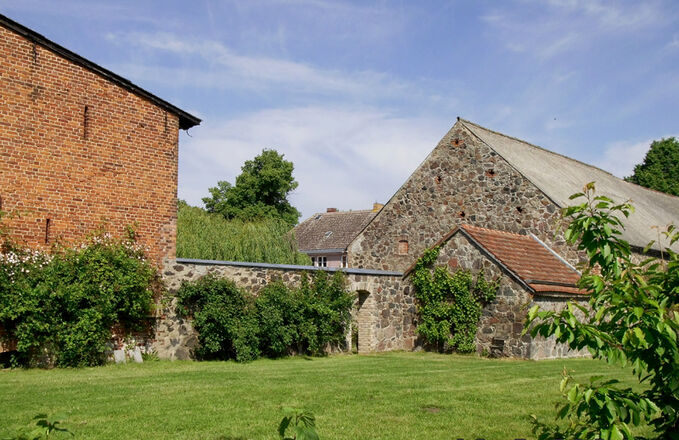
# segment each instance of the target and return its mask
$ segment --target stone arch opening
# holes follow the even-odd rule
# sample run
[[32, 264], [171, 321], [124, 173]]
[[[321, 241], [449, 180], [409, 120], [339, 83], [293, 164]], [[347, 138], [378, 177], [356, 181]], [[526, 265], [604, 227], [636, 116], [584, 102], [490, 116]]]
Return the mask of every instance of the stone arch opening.
[[351, 342], [356, 342], [356, 351], [359, 353], [367, 353], [371, 351], [371, 343], [370, 343], [372, 335], [374, 314], [374, 299], [368, 290], [358, 290], [357, 307], [357, 312], [356, 317], [357, 325], [356, 340]]

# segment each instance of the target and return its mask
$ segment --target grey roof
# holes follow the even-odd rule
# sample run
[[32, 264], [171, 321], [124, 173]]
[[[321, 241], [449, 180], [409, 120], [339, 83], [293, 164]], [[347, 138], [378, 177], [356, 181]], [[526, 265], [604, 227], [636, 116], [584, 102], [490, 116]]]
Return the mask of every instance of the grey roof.
[[[568, 196], [581, 191], [587, 183], [594, 181], [597, 194], [604, 195], [618, 202], [631, 201], [636, 210], [624, 222], [626, 227], [622, 237], [634, 246], [644, 247], [650, 242], [658, 239], [658, 230], [654, 226], [664, 227], [671, 223], [679, 223], [679, 198], [627, 182], [603, 170], [517, 139], [485, 128], [466, 120], [460, 119], [460, 123], [501, 156], [512, 166], [534, 184], [558, 206], [563, 207], [574, 204]], [[673, 249], [679, 250], [679, 243], [674, 243]]]
[[150, 101], [159, 107], [179, 117], [179, 127], [185, 130], [201, 123], [200, 119], [145, 90], [126, 79], [112, 72], [48, 39], [40, 34], [1, 14], [0, 15], [0, 25], [10, 30], [68, 60], [95, 73], [117, 85], [137, 95]]
[[374, 217], [378, 212], [370, 210], [358, 210], [356, 211], [344, 211], [321, 213], [317, 213], [295, 227], [294, 232], [300, 251], [331, 250], [342, 253], [352, 241]]

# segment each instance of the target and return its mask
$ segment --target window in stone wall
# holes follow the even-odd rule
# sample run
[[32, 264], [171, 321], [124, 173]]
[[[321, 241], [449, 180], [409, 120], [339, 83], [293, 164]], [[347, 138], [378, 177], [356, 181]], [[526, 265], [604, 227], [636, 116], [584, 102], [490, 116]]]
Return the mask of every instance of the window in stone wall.
[[407, 255], [408, 253], [409, 246], [408, 245], [408, 241], [404, 239], [400, 239], [398, 243], [398, 254], [401, 255]]
[[348, 266], [347, 255], [343, 255], [341, 259], [341, 267], [343, 268], [347, 268]]

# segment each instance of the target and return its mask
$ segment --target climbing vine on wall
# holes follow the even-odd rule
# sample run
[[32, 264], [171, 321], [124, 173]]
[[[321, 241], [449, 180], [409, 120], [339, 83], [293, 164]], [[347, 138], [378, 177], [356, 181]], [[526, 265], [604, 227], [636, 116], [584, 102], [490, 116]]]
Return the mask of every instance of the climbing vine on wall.
[[487, 281], [482, 271], [475, 277], [470, 271], [460, 270], [451, 275], [445, 266], [434, 267], [441, 248], [437, 247], [426, 251], [416, 264], [412, 277], [417, 303], [419, 319], [417, 334], [424, 338], [425, 342], [441, 351], [453, 350], [467, 354], [476, 350], [475, 337], [483, 307], [494, 300], [499, 286], [499, 280]]

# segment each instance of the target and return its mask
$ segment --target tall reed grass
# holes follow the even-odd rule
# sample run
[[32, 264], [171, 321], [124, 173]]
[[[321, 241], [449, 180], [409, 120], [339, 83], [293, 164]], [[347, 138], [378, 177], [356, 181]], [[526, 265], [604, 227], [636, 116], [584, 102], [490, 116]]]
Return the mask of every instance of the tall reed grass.
[[207, 213], [204, 209], [191, 206], [180, 200], [178, 208], [177, 239], [177, 257], [182, 258], [209, 259], [216, 260], [311, 265], [310, 257], [298, 251], [294, 236], [285, 222], [273, 219], [251, 222], [244, 222], [240, 220], [227, 220], [220, 214]]

